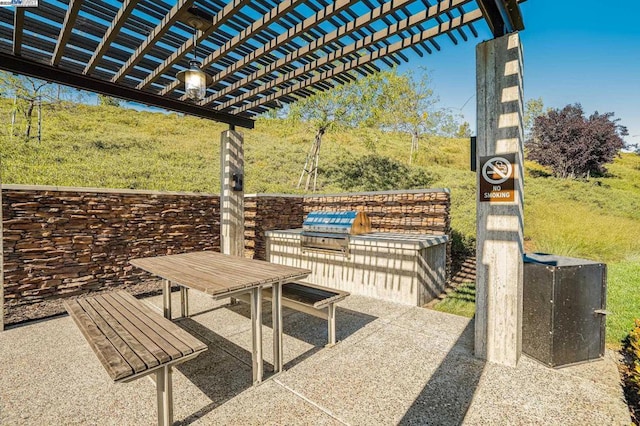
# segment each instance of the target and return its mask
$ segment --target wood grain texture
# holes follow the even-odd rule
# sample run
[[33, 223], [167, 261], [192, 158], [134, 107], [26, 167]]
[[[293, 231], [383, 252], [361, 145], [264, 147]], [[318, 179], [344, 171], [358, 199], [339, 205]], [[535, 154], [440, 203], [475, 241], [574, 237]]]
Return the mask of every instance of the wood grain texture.
[[219, 296], [231, 292], [263, 285], [268, 285], [282, 281], [291, 281], [302, 278], [309, 274], [311, 270], [300, 268], [274, 264], [269, 262], [226, 255], [208, 251], [138, 259], [134, 259], [130, 263], [153, 274], [177, 284], [200, 291], [213, 296]]
[[206, 345], [151, 309], [143, 302], [139, 301], [124, 291], [119, 291], [71, 301], [65, 301], [65, 307], [113, 381], [124, 381], [131, 376], [140, 375], [164, 365], [176, 363], [186, 356], [192, 357], [196, 354], [207, 349]]

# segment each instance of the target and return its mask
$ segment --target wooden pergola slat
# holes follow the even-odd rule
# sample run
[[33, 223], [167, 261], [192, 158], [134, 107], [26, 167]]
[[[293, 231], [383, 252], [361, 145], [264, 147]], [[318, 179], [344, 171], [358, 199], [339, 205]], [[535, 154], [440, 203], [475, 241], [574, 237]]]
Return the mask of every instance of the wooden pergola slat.
[[[264, 68], [231, 85], [219, 92], [204, 99], [201, 103], [202, 105], [211, 103], [244, 86], [250, 82], [261, 78], [268, 74], [297, 60], [325, 44], [331, 43], [364, 27], [376, 19], [383, 18], [408, 4], [411, 0], [398, 0], [392, 3], [386, 3], [381, 7], [375, 9], [357, 19], [320, 38], [315, 40]], [[394, 28], [393, 32], [387, 29], [375, 32], [368, 43], [362, 43], [358, 45], [358, 41], [367, 40], [367, 38], [358, 38], [356, 43], [352, 44], [349, 48], [343, 47], [340, 55], [332, 53], [315, 61], [316, 67], [334, 60], [338, 60], [344, 56], [363, 48], [366, 48], [380, 40], [398, 33], [415, 24], [436, 17], [452, 7], [469, 2], [471, 0], [446, 0], [441, 3], [415, 15], [408, 20], [403, 20], [404, 25], [396, 24], [390, 28]], [[299, 67], [293, 75], [287, 74], [290, 78], [296, 78], [303, 73], [310, 72], [314, 68], [305, 65], [304, 69]], [[219, 109], [227, 108], [230, 104], [225, 103]], [[242, 95], [238, 102], [246, 99], [247, 95]], [[285, 77], [278, 77], [280, 83]], [[224, 78], [221, 73], [219, 78]]]
[[241, 113], [256, 107], [275, 100], [285, 95], [293, 94], [298, 90], [341, 74], [348, 72], [357, 67], [370, 62], [383, 56], [389, 55], [395, 52], [407, 47], [412, 43], [423, 41], [455, 29], [467, 23], [477, 21], [482, 19], [482, 13], [478, 8], [453, 20], [424, 31], [414, 36], [410, 39], [404, 39], [395, 43], [384, 49], [378, 50], [374, 53], [360, 57], [351, 61], [347, 64], [341, 65], [305, 80], [287, 88], [274, 93], [246, 104], [237, 109], [234, 113]]
[[[248, 0], [120, 0], [112, 2], [93, 0], [40, 0], [37, 9], [0, 10], [0, 68], [124, 99], [225, 122], [233, 126], [252, 127], [252, 118], [263, 112], [368, 75], [386, 66], [394, 66], [410, 60], [409, 52], [419, 55], [433, 54], [443, 49], [447, 41], [459, 44], [479, 35], [473, 22], [484, 21], [495, 37], [523, 28], [519, 7], [520, 0], [339, 0], [267, 0], [260, 2]], [[189, 19], [195, 14], [205, 21], [195, 35], [204, 70], [214, 78], [214, 84], [208, 88], [206, 99], [195, 104], [184, 97], [184, 88], [174, 75], [187, 66], [187, 58], [194, 45]]]
[[13, 48], [13, 55], [21, 55], [24, 22], [25, 10], [24, 8], [16, 8], [14, 15], [14, 27], [12, 44]]
[[[309, 18], [305, 20], [302, 24], [290, 29], [276, 38], [255, 50], [241, 61], [231, 66], [222, 72], [225, 74], [217, 76], [217, 80], [221, 80], [231, 73], [237, 72], [244, 66], [249, 63], [258, 61], [270, 52], [276, 49], [292, 39], [298, 34], [302, 34], [314, 26], [318, 25], [326, 19], [347, 8], [351, 2], [350, 0], [337, 0]], [[175, 81], [170, 85], [159, 92], [162, 96], [170, 93], [178, 87], [179, 82]], [[213, 55], [205, 58], [202, 62], [204, 67], [209, 66], [213, 61]]]
[[195, 0], [178, 0], [177, 4], [172, 9], [154, 29], [144, 42], [139, 46], [131, 57], [117, 73], [112, 79], [112, 82], [120, 82], [125, 76], [153, 46], [170, 28], [178, 19], [181, 12], [192, 5]]
[[[143, 89], [147, 87], [169, 68], [186, 55], [194, 46], [194, 42], [193, 38], [189, 38], [182, 46], [170, 56], [141, 82], [136, 88]], [[197, 43], [200, 43], [217, 30], [228, 21], [230, 17], [238, 13], [240, 9], [252, 1], [246, 0], [244, 1], [239, 1], [230, 4], [217, 14], [212, 22], [211, 26], [203, 31], [200, 31], [197, 37]], [[289, 11], [295, 4], [298, 0], [287, 0], [282, 4], [273, 9], [281, 10], [281, 14]], [[236, 39], [243, 41], [250, 36], [250, 32], [242, 32], [224, 45], [234, 42], [237, 43]], [[263, 23], [261, 28], [268, 24], [263, 17], [261, 20]]]
[[[374, 44], [377, 42], [398, 34], [419, 23], [425, 22], [445, 12], [460, 3], [466, 2], [469, 0], [445, 0], [445, 1], [424, 11], [418, 13], [393, 25], [379, 31], [370, 36], [365, 37], [350, 45], [334, 51], [332, 54], [324, 56], [306, 66], [297, 68], [292, 72], [283, 75], [258, 88], [245, 93], [221, 105], [218, 109], [223, 110], [233, 105], [240, 103], [257, 94], [270, 89], [284, 82], [298, 78], [324, 65]], [[290, 56], [287, 56], [283, 62], [290, 60], [296, 60], [301, 52], [296, 52]], [[257, 79], [269, 69], [266, 68], [251, 76]], [[393, 53], [397, 53], [399, 49], [392, 50], [388, 49], [378, 49], [389, 51], [385, 56], [389, 56]], [[439, 27], [444, 28], [447, 23], [440, 23]], [[301, 50], [314, 45], [313, 42]]]
[[134, 0], [124, 0], [116, 16], [107, 30], [84, 70], [84, 74], [91, 74], [113, 42], [118, 33], [137, 4]]
[[55, 66], [58, 65], [62, 57], [63, 52], [71, 35], [77, 17], [83, 0], [70, 0], [69, 4], [56, 45], [51, 61], [51, 65]]
[[[302, 0], [286, 0], [277, 5], [247, 28], [241, 32], [207, 57], [206, 62], [212, 63], [254, 35], [292, 10]], [[155, 70], [137, 88], [143, 89], [153, 82], [158, 76], [164, 72], [186, 54], [193, 47], [193, 41], [187, 41], [182, 47]], [[201, 38], [205, 38], [205, 34], [209, 34], [209, 29]], [[212, 27], [211, 32], [214, 32]]]

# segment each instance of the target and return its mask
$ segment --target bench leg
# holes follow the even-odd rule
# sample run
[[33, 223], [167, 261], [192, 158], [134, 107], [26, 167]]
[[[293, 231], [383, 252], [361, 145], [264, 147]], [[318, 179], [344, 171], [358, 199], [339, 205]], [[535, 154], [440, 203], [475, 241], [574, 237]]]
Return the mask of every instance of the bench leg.
[[189, 316], [189, 298], [188, 287], [186, 287], [180, 286], [181, 306], [181, 317], [185, 318]]
[[156, 372], [157, 407], [158, 415], [158, 426], [171, 426], [173, 423], [173, 408], [172, 385], [172, 366], [166, 366]]
[[328, 334], [328, 347], [336, 345], [335, 320], [336, 307], [334, 303], [330, 303], [327, 307]]
[[258, 287], [251, 290], [251, 308], [252, 330], [252, 363], [253, 381], [254, 385], [258, 384], [262, 381], [263, 373], [262, 342], [262, 322], [261, 318], [262, 310], [262, 287]]
[[164, 317], [171, 320], [172, 305], [171, 304], [171, 282], [165, 279], [163, 282], [163, 309]]
[[282, 330], [282, 282], [272, 284], [272, 312], [273, 334], [273, 366], [274, 374], [283, 370], [283, 353]]

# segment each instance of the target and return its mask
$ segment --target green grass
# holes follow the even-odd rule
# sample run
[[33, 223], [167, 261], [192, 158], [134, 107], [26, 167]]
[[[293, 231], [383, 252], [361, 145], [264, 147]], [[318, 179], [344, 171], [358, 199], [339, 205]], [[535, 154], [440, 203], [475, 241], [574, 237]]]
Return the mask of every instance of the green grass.
[[608, 264], [608, 274], [607, 309], [612, 313], [607, 318], [607, 343], [617, 347], [633, 327], [633, 318], [640, 318], [640, 259], [636, 258], [625, 261]]
[[459, 285], [454, 292], [450, 294], [443, 300], [434, 306], [434, 309], [440, 311], [454, 314], [471, 318], [475, 315], [475, 283], [467, 282]]
[[[55, 110], [45, 109], [42, 143], [9, 137], [11, 101], [0, 98], [0, 170], [3, 183], [146, 189], [219, 193], [219, 136], [228, 126], [197, 118], [86, 105], [69, 105]], [[634, 316], [640, 316], [638, 297], [640, 245], [640, 155], [624, 154], [610, 165], [608, 176], [587, 181], [571, 181], [548, 177], [543, 168], [530, 162], [525, 163], [525, 246], [527, 251], [540, 251], [606, 262], [609, 266], [609, 309], [615, 313], [608, 322], [608, 342], [613, 345], [629, 330]], [[259, 119], [254, 130], [243, 130], [245, 141], [245, 192], [303, 193], [295, 187], [315, 133], [305, 125], [280, 120]], [[476, 175], [469, 171], [469, 140], [426, 136], [421, 140], [412, 167], [426, 171], [434, 180], [432, 187], [450, 187], [452, 199], [451, 213], [453, 229], [468, 241], [473, 241], [475, 234]], [[325, 170], [338, 162], [374, 153], [407, 164], [410, 138], [403, 134], [365, 129], [331, 132], [324, 136], [320, 158], [320, 192], [342, 192], [339, 183], [325, 179]], [[473, 313], [472, 287], [466, 286], [436, 307], [467, 316]]]
[[[640, 261], [634, 259], [625, 261], [614, 262], [607, 265], [608, 272], [607, 293], [607, 310], [611, 313], [607, 316], [606, 327], [606, 341], [608, 348], [619, 349], [622, 341], [628, 334], [633, 327], [634, 319], [640, 317]], [[451, 313], [471, 318], [475, 312], [475, 283], [463, 283], [445, 299], [434, 306], [435, 310]]]

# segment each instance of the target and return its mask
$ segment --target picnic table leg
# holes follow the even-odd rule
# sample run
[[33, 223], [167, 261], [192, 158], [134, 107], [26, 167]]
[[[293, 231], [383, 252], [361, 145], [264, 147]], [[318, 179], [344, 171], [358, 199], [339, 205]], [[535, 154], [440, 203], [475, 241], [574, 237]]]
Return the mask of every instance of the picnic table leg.
[[180, 286], [181, 306], [181, 316], [184, 318], [189, 316], [189, 298], [188, 287], [186, 287]]
[[172, 385], [172, 366], [166, 366], [156, 372], [157, 407], [158, 415], [158, 426], [171, 426], [173, 423], [173, 408]]
[[274, 374], [283, 370], [283, 353], [282, 330], [282, 282], [273, 283], [272, 290], [272, 311], [273, 333], [273, 366]]
[[328, 347], [333, 346], [336, 344], [335, 321], [336, 307], [334, 303], [330, 303], [327, 307], [328, 333]]
[[262, 340], [262, 322], [261, 318], [262, 304], [262, 287], [256, 287], [251, 290], [251, 308], [252, 330], [252, 363], [253, 381], [254, 385], [258, 384], [262, 381], [263, 373]]
[[171, 304], [171, 282], [165, 279], [163, 282], [163, 307], [164, 317], [171, 320], [172, 305]]

